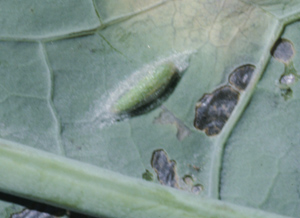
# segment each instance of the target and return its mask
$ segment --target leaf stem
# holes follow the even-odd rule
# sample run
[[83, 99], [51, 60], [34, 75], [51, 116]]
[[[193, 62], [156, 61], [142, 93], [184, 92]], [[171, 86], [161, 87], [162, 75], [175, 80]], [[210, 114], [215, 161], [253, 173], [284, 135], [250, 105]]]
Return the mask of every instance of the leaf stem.
[[178, 190], [145, 181], [141, 179], [132, 178], [104, 169], [60, 156], [49, 153], [23, 145], [1, 140], [0, 143], [0, 190], [4, 192], [37, 201], [95, 216], [103, 216], [125, 218], [169, 217], [176, 218], [183, 217], [196, 218], [242, 218], [240, 217], [249, 218], [283, 218], [283, 216], [272, 214], [257, 210], [241, 207], [217, 200], [207, 199]]

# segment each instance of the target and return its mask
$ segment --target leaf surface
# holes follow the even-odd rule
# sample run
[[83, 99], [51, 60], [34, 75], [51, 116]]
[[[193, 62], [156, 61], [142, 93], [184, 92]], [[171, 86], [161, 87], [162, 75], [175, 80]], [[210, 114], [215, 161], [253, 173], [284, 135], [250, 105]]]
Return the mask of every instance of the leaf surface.
[[[29, 0], [16, 7], [17, 1], [0, 1], [0, 27], [0, 137], [5, 139], [120, 173], [140, 180], [147, 170], [154, 177], [154, 183], [160, 183], [151, 163], [153, 152], [162, 149], [167, 154], [169, 161], [174, 160], [178, 187], [191, 193], [193, 189], [183, 180], [188, 176], [192, 178], [192, 186], [199, 185], [204, 188], [199, 195], [232, 202], [284, 215], [298, 217], [299, 198], [297, 194], [299, 179], [297, 155], [298, 149], [297, 95], [299, 83], [293, 85], [293, 97], [285, 101], [277, 84], [285, 66], [271, 57], [271, 50], [279, 37], [286, 38], [292, 42], [296, 53], [293, 62], [296, 70], [300, 68], [297, 53], [299, 48], [297, 36], [300, 1], [240, 1], [236, 0], [218, 1], [141, 1], [128, 0], [118, 4], [114, 1], [70, 1], [38, 2]], [[228, 84], [229, 75], [239, 67], [248, 64], [256, 68], [247, 89], [240, 92], [238, 102], [221, 132], [214, 136], [208, 136], [194, 127], [196, 104], [202, 96]], [[120, 96], [149, 71], [167, 61], [175, 62], [178, 68], [182, 68], [179, 81], [166, 97], [160, 98], [157, 104], [152, 104], [147, 112], [132, 116], [114, 114], [110, 109]], [[3, 206], [3, 211], [14, 206]]]

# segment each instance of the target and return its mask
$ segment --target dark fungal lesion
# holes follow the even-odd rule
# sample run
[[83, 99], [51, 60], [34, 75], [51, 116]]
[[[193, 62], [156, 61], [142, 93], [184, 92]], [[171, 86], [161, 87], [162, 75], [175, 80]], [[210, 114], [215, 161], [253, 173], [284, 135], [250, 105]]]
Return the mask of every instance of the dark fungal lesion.
[[223, 127], [229, 118], [237, 103], [239, 98], [239, 92], [227, 85], [216, 90], [210, 94], [205, 94], [199, 101], [196, 105], [194, 124], [195, 128], [204, 131], [208, 136], [212, 136], [220, 133]]
[[154, 151], [152, 155], [151, 164], [157, 175], [157, 177], [161, 184], [175, 188], [179, 188], [178, 181], [178, 177], [176, 171], [176, 163], [174, 160], [170, 160], [167, 154], [164, 150], [160, 149]]

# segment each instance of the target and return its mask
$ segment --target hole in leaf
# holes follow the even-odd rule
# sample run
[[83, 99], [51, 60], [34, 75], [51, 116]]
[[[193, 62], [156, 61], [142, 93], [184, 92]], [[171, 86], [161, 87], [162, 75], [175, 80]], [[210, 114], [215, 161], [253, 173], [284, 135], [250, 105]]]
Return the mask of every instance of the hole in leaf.
[[192, 190], [192, 193], [196, 194], [200, 194], [203, 190], [203, 186], [201, 184], [197, 184], [193, 186], [191, 190]]
[[290, 73], [288, 74], [283, 74], [280, 79], [280, 83], [284, 85], [289, 85], [293, 84], [296, 80], [296, 78], [294, 74]]
[[161, 184], [172, 187], [176, 188], [180, 187], [178, 185], [178, 180], [175, 167], [177, 163], [173, 160], [169, 160], [167, 153], [163, 150], [159, 149], [159, 150], [154, 151], [152, 157], [151, 164], [156, 173], [157, 173], [157, 177]]
[[278, 60], [279, 61], [283, 63], [288, 64], [292, 59], [295, 53], [295, 50], [293, 45], [289, 40], [283, 39], [279, 39], [275, 44], [272, 49], [271, 52], [272, 56]]
[[243, 65], [236, 69], [230, 74], [229, 79], [229, 83], [239, 90], [245, 90], [251, 80], [253, 72], [254, 72], [255, 68], [253, 65]]
[[239, 98], [239, 93], [235, 90], [229, 86], [224, 86], [209, 94], [205, 94], [199, 101], [196, 105], [194, 124], [195, 128], [204, 131], [209, 136], [215, 135], [221, 132], [223, 127], [229, 118], [237, 103]]
[[193, 185], [194, 181], [192, 177], [193, 176], [187, 175], [186, 174], [183, 178], [183, 180], [185, 183], [186, 184], [191, 187]]

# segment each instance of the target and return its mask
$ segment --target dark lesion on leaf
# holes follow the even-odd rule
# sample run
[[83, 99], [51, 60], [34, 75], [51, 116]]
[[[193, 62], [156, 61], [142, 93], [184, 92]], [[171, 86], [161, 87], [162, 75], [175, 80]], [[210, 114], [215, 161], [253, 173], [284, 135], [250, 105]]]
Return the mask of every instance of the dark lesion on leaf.
[[241, 91], [245, 90], [250, 82], [254, 71], [255, 70], [255, 66], [248, 64], [241, 66], [236, 69], [230, 74], [229, 78], [229, 82], [232, 86]]
[[195, 128], [200, 130], [205, 131], [206, 135], [211, 136], [215, 135], [220, 133], [223, 127], [229, 118], [237, 103], [239, 99], [239, 92], [227, 85], [216, 90], [210, 94], [205, 94], [199, 101], [196, 105], [194, 124]]
[[295, 52], [294, 45], [289, 40], [280, 38], [274, 45], [272, 49], [271, 50], [271, 55], [276, 59], [281, 62], [285, 64], [288, 64], [293, 58], [295, 54]]
[[275, 59], [284, 64], [284, 68], [285, 68], [283, 73], [280, 77], [279, 80], [279, 87], [281, 91], [281, 96], [285, 99], [283, 100], [288, 100], [293, 97], [293, 91], [291, 87], [298, 81], [300, 77], [297, 71], [294, 66], [293, 62], [293, 58], [295, 54], [295, 52], [294, 45], [289, 40], [280, 38], [275, 44], [272, 49], [271, 52], [272, 55]]
[[176, 163], [174, 160], [170, 160], [167, 154], [164, 150], [160, 149], [154, 151], [152, 155], [151, 164], [157, 175], [157, 177], [161, 184], [175, 188], [179, 188], [178, 181], [178, 177], [176, 171]]

